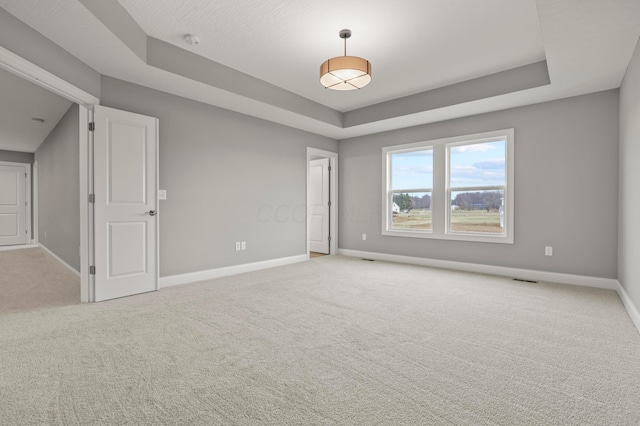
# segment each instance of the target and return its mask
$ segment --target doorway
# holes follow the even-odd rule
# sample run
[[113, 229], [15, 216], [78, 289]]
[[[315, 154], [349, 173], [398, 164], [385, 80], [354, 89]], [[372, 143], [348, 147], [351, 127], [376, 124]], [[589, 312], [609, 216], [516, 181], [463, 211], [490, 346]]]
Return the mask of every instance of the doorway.
[[[78, 148], [79, 156], [80, 220], [80, 286], [81, 302], [90, 301], [92, 296], [91, 292], [89, 268], [90, 248], [93, 243], [90, 228], [89, 230], [90, 216], [89, 202], [86, 195], [90, 186], [90, 152], [88, 123], [92, 120], [92, 108], [99, 103], [99, 99], [6, 49], [0, 46], [0, 67], [30, 82], [79, 105], [79, 133]], [[37, 242], [38, 235], [37, 221], [33, 239]], [[37, 216], [37, 207], [34, 212]]]
[[338, 229], [338, 153], [308, 147], [306, 164], [307, 172], [307, 254], [308, 258], [337, 253]]
[[[122, 111], [110, 110], [108, 124], [102, 123], [101, 134], [109, 134], [109, 160], [120, 159], [118, 170], [123, 170], [123, 165], [131, 166], [126, 171], [129, 175], [116, 177], [114, 173], [109, 175], [107, 184], [104, 179], [94, 181], [94, 124], [94, 109], [97, 115], [106, 113], [107, 108], [99, 107], [99, 99], [0, 46], [0, 67], [30, 82], [42, 87], [79, 105], [79, 126], [78, 149], [79, 155], [80, 241], [80, 288], [81, 302], [89, 302], [138, 293], [140, 289], [98, 295], [95, 285], [107, 283], [106, 276], [110, 278], [144, 274], [151, 277], [142, 291], [158, 290], [158, 253], [157, 236], [158, 228], [156, 215], [157, 207], [157, 136], [158, 124], [156, 119]], [[121, 200], [110, 200], [110, 204], [128, 204], [142, 200], [143, 211], [134, 213], [145, 218], [144, 224], [134, 220], [126, 225], [116, 226], [100, 215], [105, 212], [104, 206], [93, 203], [99, 197], [106, 199], [106, 193], [119, 196]], [[124, 185], [123, 181], [135, 174], [140, 181], [147, 182], [141, 194], [133, 194], [129, 185]], [[145, 236], [145, 241], [153, 239], [153, 245], [131, 246], [122, 241], [135, 233]], [[129, 147], [137, 148], [144, 147], [153, 148], [153, 152], [145, 151], [139, 156], [144, 162], [134, 163], [137, 157], [123, 154]], [[104, 246], [108, 244], [111, 253], [95, 250], [96, 242]], [[125, 256], [119, 248], [125, 247], [129, 250]], [[141, 134], [147, 135], [150, 139], [139, 140]], [[139, 128], [139, 119], [148, 120]], [[119, 115], [122, 120], [111, 120], [115, 115]], [[107, 243], [103, 237], [106, 231], [109, 237]], [[114, 250], [119, 252], [119, 257], [113, 256]], [[102, 220], [95, 225], [94, 217]], [[122, 189], [116, 195], [114, 187]], [[139, 174], [140, 170], [145, 170], [144, 176]], [[122, 153], [114, 158], [115, 151]], [[132, 194], [140, 197], [129, 199]], [[96, 181], [100, 188], [95, 191]], [[98, 159], [105, 158], [104, 152]], [[96, 168], [100, 173], [107, 171]], [[106, 185], [110, 191], [103, 191]], [[116, 238], [117, 234], [126, 238]], [[139, 249], [135, 253], [131, 247]], [[156, 223], [147, 225], [147, 221]], [[102, 275], [97, 273], [99, 267]]]

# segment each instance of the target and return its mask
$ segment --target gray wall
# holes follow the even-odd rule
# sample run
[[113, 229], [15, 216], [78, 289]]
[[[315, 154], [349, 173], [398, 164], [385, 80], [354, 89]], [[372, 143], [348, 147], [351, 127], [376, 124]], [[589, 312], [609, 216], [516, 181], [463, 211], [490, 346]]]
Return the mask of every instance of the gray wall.
[[72, 267], [79, 271], [80, 267], [79, 249], [80, 245], [79, 180], [79, 152], [78, 148], [79, 134], [79, 115], [78, 106], [74, 103], [57, 125], [39, 147], [35, 154], [38, 171], [38, 219], [39, 242], [50, 250]]
[[60, 47], [0, 7], [0, 45], [5, 48], [66, 81], [99, 98], [100, 80], [100, 74]]
[[[159, 118], [160, 189], [167, 189], [167, 201], [159, 201], [161, 277], [234, 265], [304, 254], [306, 249], [306, 150], [308, 146], [337, 152], [337, 141], [225, 110], [103, 76], [101, 89], [103, 105]], [[247, 251], [235, 252], [235, 241], [247, 241]]]
[[34, 154], [27, 152], [18, 152], [14, 151], [0, 150], [0, 161], [21, 163], [25, 163], [32, 164], [34, 159]]
[[640, 43], [638, 43], [622, 84], [620, 91], [620, 163], [619, 186], [620, 193], [619, 222], [619, 247], [618, 278], [637, 308], [640, 309], [640, 222], [638, 218], [640, 210], [640, 192], [638, 188], [640, 181], [640, 169], [638, 165], [640, 161]]
[[[617, 277], [618, 133], [618, 90], [604, 92], [524, 107], [340, 141], [340, 248], [409, 256], [609, 278]], [[515, 245], [381, 236], [381, 148], [385, 146], [515, 127]], [[544, 257], [544, 246], [554, 246], [554, 257]], [[367, 233], [367, 240], [362, 242], [362, 233]]]

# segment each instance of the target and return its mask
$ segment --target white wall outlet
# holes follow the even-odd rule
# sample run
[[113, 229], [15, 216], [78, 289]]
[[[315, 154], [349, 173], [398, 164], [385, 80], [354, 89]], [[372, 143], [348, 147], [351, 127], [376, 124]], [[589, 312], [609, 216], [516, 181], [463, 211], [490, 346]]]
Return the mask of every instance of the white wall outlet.
[[166, 200], [167, 198], [167, 191], [165, 190], [158, 190], [158, 199], [161, 200]]
[[549, 246], [546, 246], [545, 249], [545, 256], [553, 256], [553, 247]]
[[240, 251], [241, 249], [241, 243], [239, 242], [235, 242], [235, 249], [236, 251]]
[[362, 235], [362, 239], [364, 242], [367, 238], [367, 236], [364, 232]]
[[246, 250], [246, 242], [242, 241], [244, 242], [241, 242], [241, 250], [244, 250], [242, 251]]

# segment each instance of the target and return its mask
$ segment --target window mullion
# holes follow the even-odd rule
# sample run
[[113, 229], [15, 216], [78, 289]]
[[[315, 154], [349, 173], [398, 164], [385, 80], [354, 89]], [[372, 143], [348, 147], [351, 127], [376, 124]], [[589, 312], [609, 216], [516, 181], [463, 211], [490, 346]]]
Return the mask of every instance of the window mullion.
[[441, 144], [433, 146], [433, 186], [431, 210], [432, 210], [432, 231], [434, 236], [439, 236], [444, 235], [445, 231], [446, 211], [446, 195], [445, 184], [446, 180], [445, 153], [445, 146]]

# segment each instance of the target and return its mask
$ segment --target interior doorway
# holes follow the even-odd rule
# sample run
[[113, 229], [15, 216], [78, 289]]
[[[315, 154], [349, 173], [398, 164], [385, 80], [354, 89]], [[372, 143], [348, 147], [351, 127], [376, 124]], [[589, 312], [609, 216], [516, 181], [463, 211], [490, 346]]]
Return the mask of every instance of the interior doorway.
[[307, 147], [307, 234], [307, 256], [310, 258], [337, 253], [338, 229], [338, 153]]
[[[78, 142], [79, 162], [80, 214], [80, 286], [81, 302], [87, 302], [93, 300], [93, 289], [89, 266], [93, 256], [90, 250], [93, 243], [91, 221], [90, 221], [92, 213], [87, 195], [92, 184], [91, 168], [92, 164], [90, 160], [92, 155], [89, 139], [88, 123], [92, 121], [93, 115], [93, 107], [99, 103], [99, 99], [27, 60], [0, 46], [0, 67], [36, 85], [44, 88], [70, 101], [79, 105], [79, 138]], [[38, 240], [37, 228], [33, 239]], [[37, 209], [34, 209], [34, 214], [37, 214]]]

